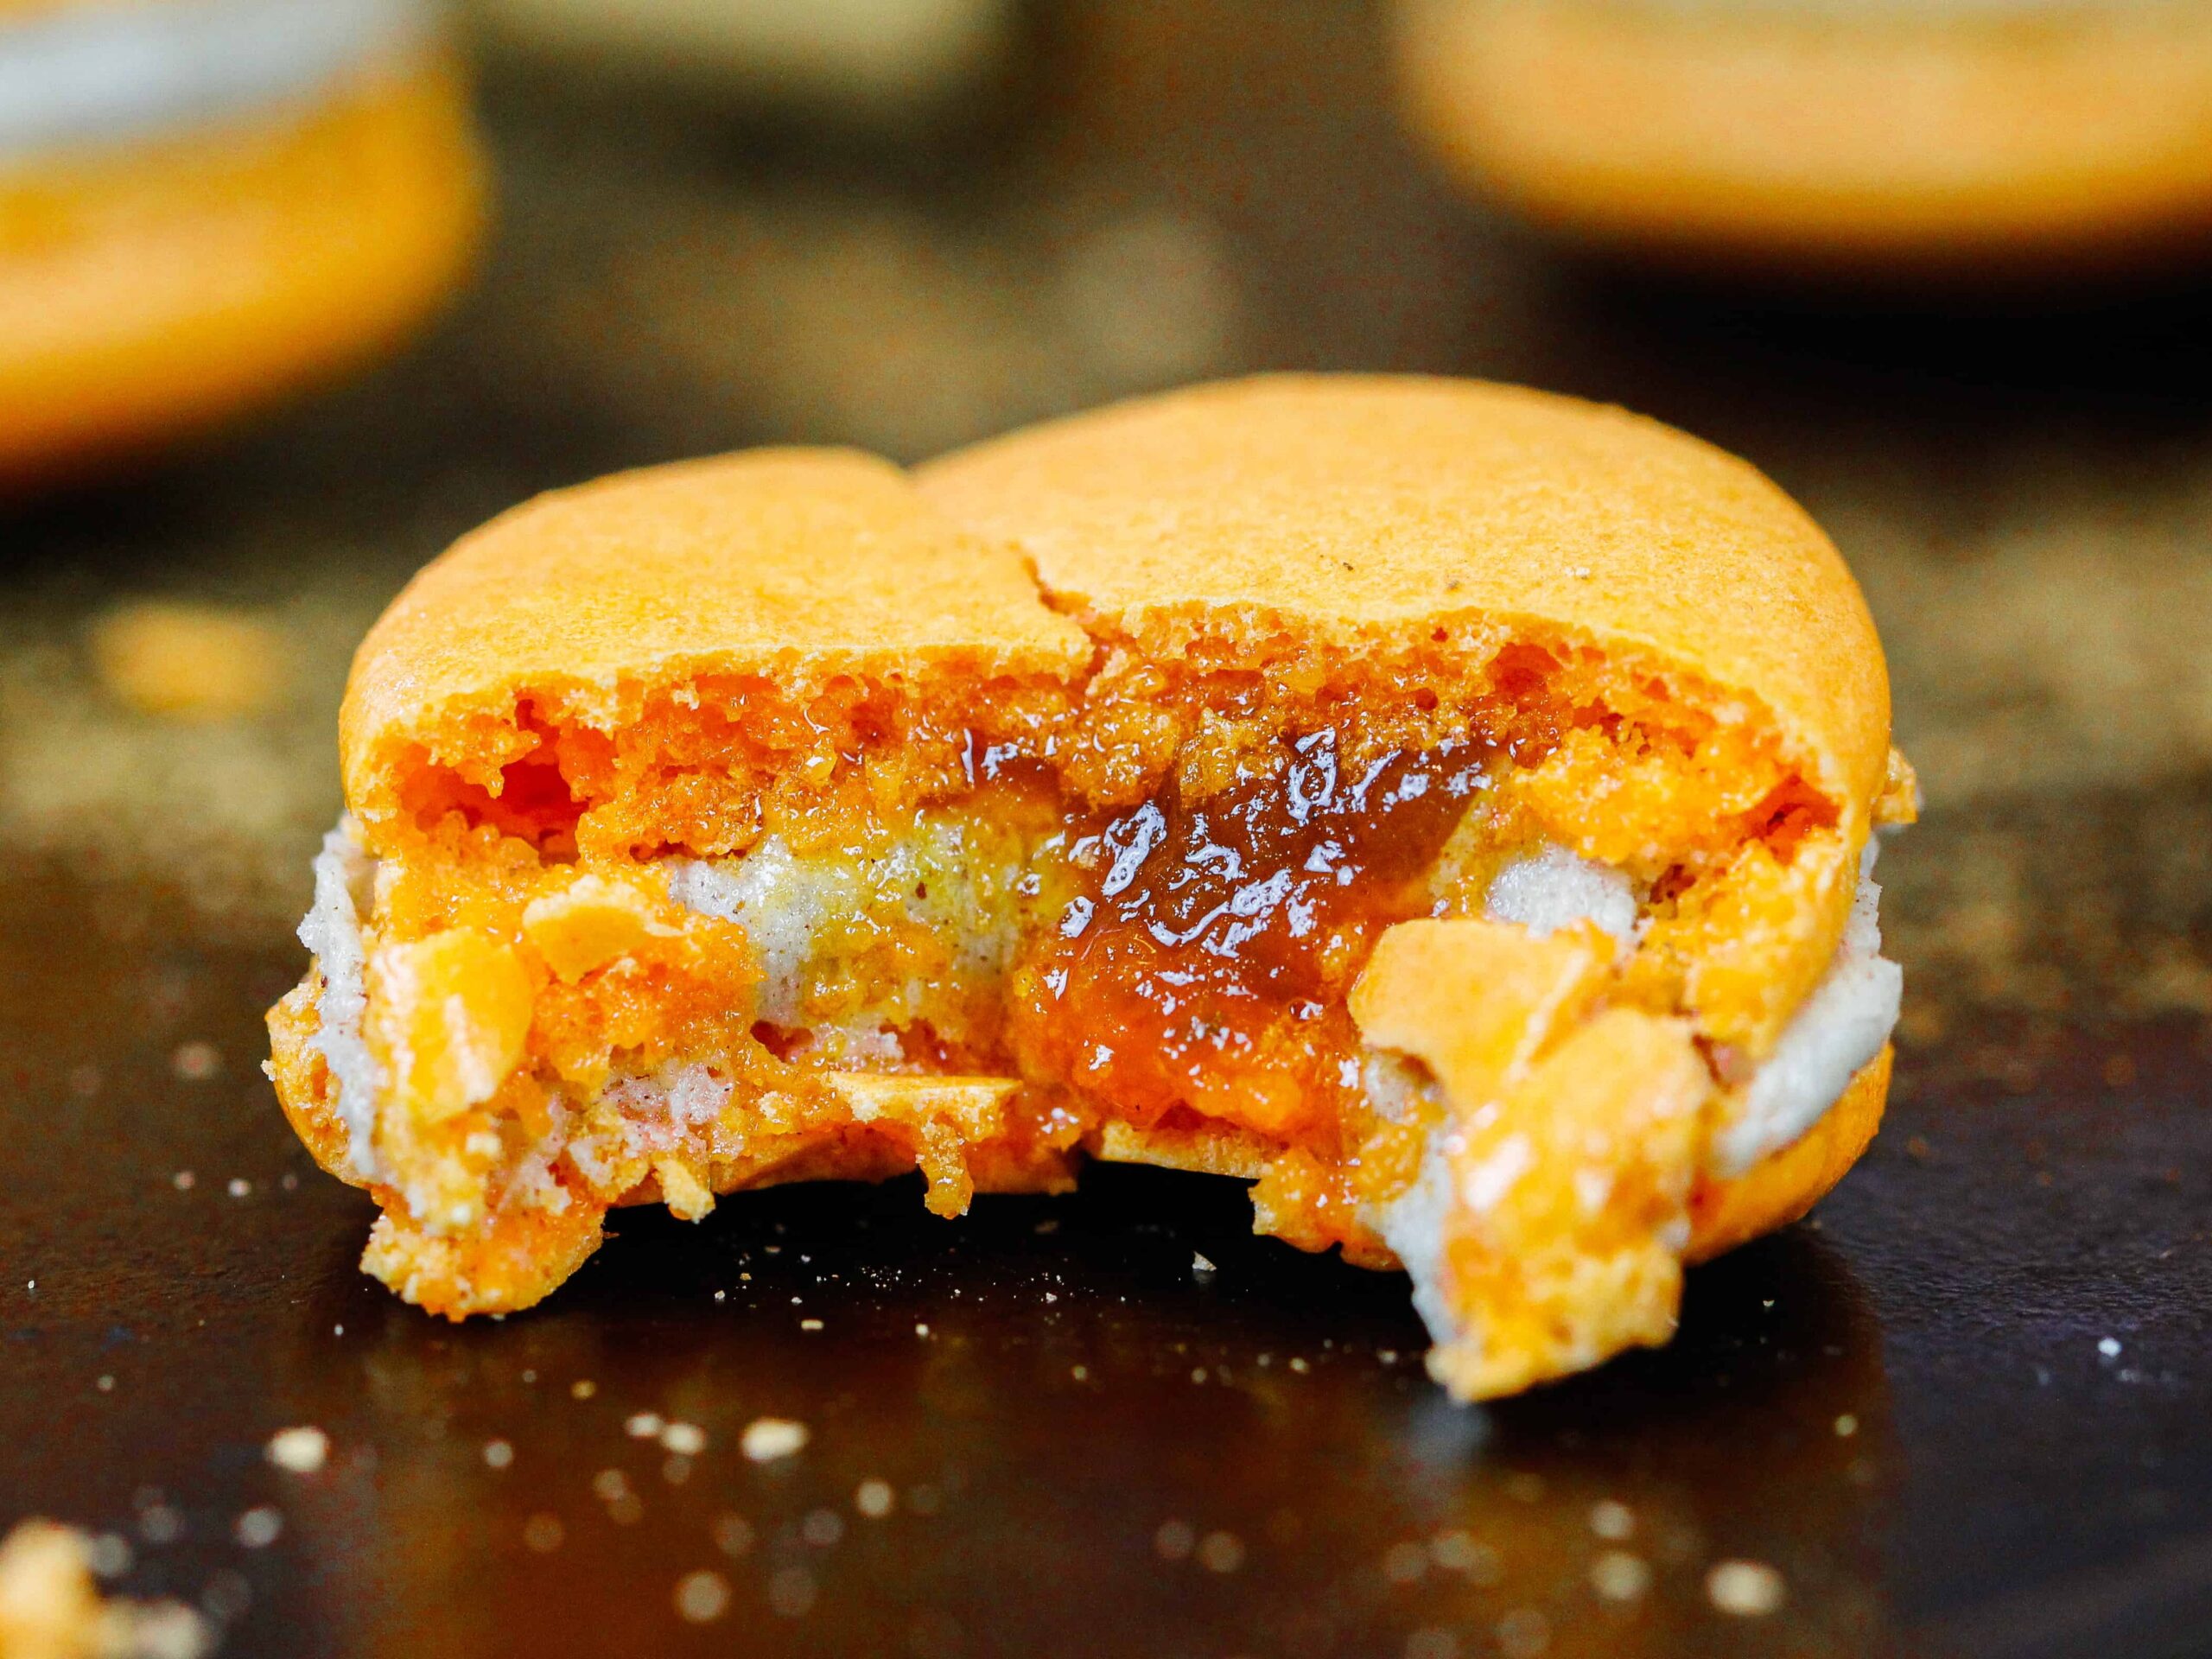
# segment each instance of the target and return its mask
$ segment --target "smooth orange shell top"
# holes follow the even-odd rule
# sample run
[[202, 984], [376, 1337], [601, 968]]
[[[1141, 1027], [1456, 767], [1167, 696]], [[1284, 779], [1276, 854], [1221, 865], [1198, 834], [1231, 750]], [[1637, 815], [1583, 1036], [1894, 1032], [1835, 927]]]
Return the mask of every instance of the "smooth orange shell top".
[[1044, 607], [1018, 557], [963, 535], [922, 499], [897, 467], [852, 450], [766, 449], [625, 474], [531, 500], [467, 537], [417, 575], [372, 630], [357, 655], [340, 724], [347, 798], [358, 809], [383, 797], [410, 742], [436, 750], [440, 731], [474, 716], [505, 719], [520, 696], [553, 696], [570, 711], [611, 727], [647, 692], [713, 674], [761, 674], [795, 686], [838, 672], [1029, 674], [1072, 680], [1090, 657], [1081, 630]]

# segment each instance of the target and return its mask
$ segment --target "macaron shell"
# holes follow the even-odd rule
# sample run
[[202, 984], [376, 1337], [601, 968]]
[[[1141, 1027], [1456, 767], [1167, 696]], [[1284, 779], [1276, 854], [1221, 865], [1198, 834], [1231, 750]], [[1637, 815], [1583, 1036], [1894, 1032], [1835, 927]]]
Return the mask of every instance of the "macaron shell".
[[1019, 549], [1058, 607], [1141, 643], [1150, 630], [1169, 637], [1196, 612], [1255, 632], [1286, 626], [1316, 642], [1359, 644], [1450, 620], [1599, 646], [1634, 663], [1686, 674], [1773, 716], [1808, 771], [1838, 803], [1854, 845], [1886, 776], [1891, 713], [1886, 665], [1863, 597], [1833, 543], [1785, 494], [1747, 464], [1653, 421], [1577, 400], [1487, 383], [1409, 377], [1281, 376], [1206, 385], [1050, 423], [937, 460], [917, 474], [925, 494], [983, 540]]
[[925, 502], [893, 464], [849, 450], [767, 449], [635, 472], [535, 499], [472, 534], [419, 574], [371, 632], [357, 655], [340, 723], [347, 796], [358, 810], [381, 797], [404, 741], [435, 742], [438, 729], [475, 715], [505, 721], [522, 696], [557, 696], [569, 711], [609, 726], [645, 691], [713, 674], [766, 675], [788, 689], [841, 671], [920, 676], [1026, 674], [1072, 680], [1090, 658], [1081, 630], [1046, 607], [1018, 557], [967, 538]]

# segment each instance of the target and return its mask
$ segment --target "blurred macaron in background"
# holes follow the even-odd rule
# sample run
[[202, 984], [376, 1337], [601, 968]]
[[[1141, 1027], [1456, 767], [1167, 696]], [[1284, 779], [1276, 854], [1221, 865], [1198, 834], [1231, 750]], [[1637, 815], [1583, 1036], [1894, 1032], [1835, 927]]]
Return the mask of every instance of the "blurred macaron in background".
[[1395, 0], [1395, 52], [1406, 119], [1453, 178], [1574, 243], [1669, 264], [1891, 283], [2044, 283], [2194, 260], [2212, 239], [2212, 8], [2197, 0]]
[[893, 125], [936, 116], [1003, 70], [1016, 35], [1015, 0], [471, 0], [473, 14], [493, 47], [567, 69], [625, 79], [656, 79], [709, 93], [858, 125]]
[[461, 77], [435, 11], [420, 0], [21, 0], [0, 5], [0, 487], [35, 483], [219, 423], [374, 356], [405, 335], [455, 284], [479, 237], [483, 181]]

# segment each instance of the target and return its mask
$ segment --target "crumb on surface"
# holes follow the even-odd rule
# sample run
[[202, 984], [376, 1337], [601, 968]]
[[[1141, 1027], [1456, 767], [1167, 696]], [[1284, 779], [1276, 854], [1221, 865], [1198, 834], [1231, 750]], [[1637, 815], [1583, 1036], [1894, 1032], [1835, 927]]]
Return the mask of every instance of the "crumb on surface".
[[266, 623], [228, 607], [170, 601], [132, 601], [115, 606], [93, 621], [89, 636], [92, 661], [101, 685], [110, 696], [138, 714], [190, 721], [235, 720], [264, 711], [276, 702], [284, 689], [286, 646], [281, 635]]
[[685, 1574], [676, 1586], [675, 1600], [678, 1615], [688, 1623], [709, 1623], [721, 1617], [728, 1609], [731, 1598], [730, 1586], [721, 1574], [707, 1568]]
[[265, 1447], [266, 1459], [274, 1465], [294, 1473], [308, 1474], [322, 1469], [329, 1452], [329, 1439], [322, 1429], [310, 1425], [283, 1428], [271, 1436]]
[[895, 1491], [889, 1483], [880, 1478], [871, 1478], [861, 1482], [855, 1491], [855, 1507], [859, 1513], [870, 1519], [881, 1519], [891, 1514], [895, 1504]]
[[1615, 1549], [1603, 1552], [1593, 1560], [1589, 1574], [1592, 1588], [1601, 1598], [1609, 1601], [1625, 1602], [1639, 1599], [1649, 1590], [1652, 1578], [1651, 1567], [1643, 1558], [1628, 1551]]
[[271, 1544], [281, 1535], [283, 1525], [282, 1512], [273, 1505], [263, 1504], [250, 1509], [239, 1515], [234, 1528], [234, 1535], [240, 1546], [248, 1549], [261, 1549]]
[[1708, 1599], [1717, 1610], [1738, 1617], [1760, 1617], [1774, 1613], [1783, 1605], [1787, 1595], [1785, 1581], [1780, 1571], [1764, 1563], [1744, 1560], [1727, 1560], [1716, 1564], [1707, 1574], [1706, 1584]]
[[749, 1460], [760, 1464], [774, 1461], [795, 1455], [807, 1445], [811, 1434], [805, 1424], [791, 1420], [764, 1416], [751, 1422], [743, 1431], [741, 1445], [744, 1454]]
[[49, 1520], [34, 1519], [21, 1522], [0, 1541], [0, 1653], [10, 1659], [200, 1659], [213, 1649], [213, 1631], [200, 1613], [172, 1600], [149, 1603], [102, 1599], [92, 1576], [104, 1542]]

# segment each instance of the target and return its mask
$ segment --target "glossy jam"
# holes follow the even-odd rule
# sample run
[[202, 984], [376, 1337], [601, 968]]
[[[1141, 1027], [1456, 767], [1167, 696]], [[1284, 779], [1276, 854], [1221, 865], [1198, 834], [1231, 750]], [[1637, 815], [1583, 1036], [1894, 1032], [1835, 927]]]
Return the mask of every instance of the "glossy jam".
[[1343, 1001], [1382, 928], [1431, 909], [1427, 874], [1484, 779], [1484, 751], [1464, 742], [1346, 762], [1333, 731], [1323, 730], [1281, 746], [1249, 778], [1196, 801], [1173, 787], [1070, 848], [1085, 876], [1056, 926], [1033, 944], [1015, 982], [1014, 1036], [1030, 1074], [1071, 1084], [1141, 1125], [1186, 1111], [1286, 1139], [1311, 1139], [1335, 1122], [1344, 1094], [1357, 1088], [1357, 1045]]

